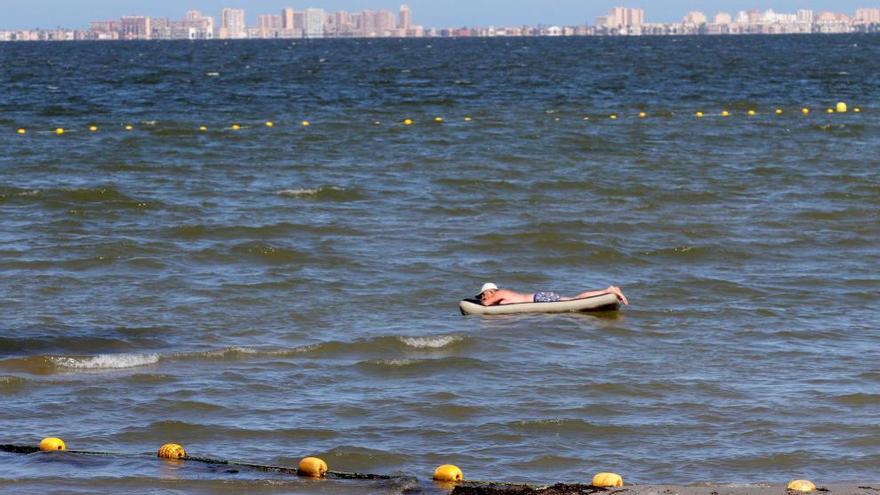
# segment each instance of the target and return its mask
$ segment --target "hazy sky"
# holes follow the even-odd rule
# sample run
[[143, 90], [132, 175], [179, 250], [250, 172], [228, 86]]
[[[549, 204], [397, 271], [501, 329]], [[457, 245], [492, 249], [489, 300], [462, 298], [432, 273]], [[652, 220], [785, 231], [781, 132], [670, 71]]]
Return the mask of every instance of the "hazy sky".
[[[880, 0], [726, 0], [704, 1], [664, 0], [658, 2], [611, 0], [409, 0], [415, 23], [430, 27], [542, 24], [593, 24], [596, 16], [603, 14], [612, 7], [621, 5], [646, 9], [646, 22], [667, 22], [679, 20], [688, 10], [701, 10], [710, 16], [720, 10], [731, 11], [771, 8], [778, 12], [793, 12], [799, 8], [840, 11], [851, 14], [858, 7], [880, 7]], [[181, 18], [185, 10], [196, 9], [218, 18], [222, 7], [246, 8], [249, 25], [255, 22], [257, 14], [274, 13], [287, 6], [300, 10], [308, 7], [348, 11], [389, 9], [397, 12], [402, 1], [376, 0], [30, 0], [0, 0], [0, 28], [19, 29], [37, 27], [56, 27], [85, 28], [90, 20], [113, 19], [125, 15], [145, 15], [159, 17]]]

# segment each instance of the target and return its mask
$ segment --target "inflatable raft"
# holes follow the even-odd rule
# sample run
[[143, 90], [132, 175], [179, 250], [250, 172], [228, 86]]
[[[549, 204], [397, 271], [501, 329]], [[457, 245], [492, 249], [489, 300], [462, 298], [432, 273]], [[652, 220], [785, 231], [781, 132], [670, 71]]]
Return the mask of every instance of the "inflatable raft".
[[555, 302], [539, 303], [517, 303], [483, 306], [478, 299], [463, 299], [459, 305], [462, 314], [494, 315], [528, 313], [549, 313], [582, 312], [615, 311], [619, 309], [620, 305], [615, 294], [605, 294], [597, 296]]

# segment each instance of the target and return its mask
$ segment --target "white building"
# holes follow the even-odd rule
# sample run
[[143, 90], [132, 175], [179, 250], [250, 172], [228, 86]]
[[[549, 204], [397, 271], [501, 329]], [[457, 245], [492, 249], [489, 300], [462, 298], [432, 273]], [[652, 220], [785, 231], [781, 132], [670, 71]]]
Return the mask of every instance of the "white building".
[[412, 17], [410, 8], [406, 4], [402, 4], [400, 8], [399, 24], [398, 27], [403, 30], [411, 29], [412, 25]]
[[814, 14], [812, 10], [802, 10], [797, 10], [796, 16], [798, 22], [802, 22], [812, 24], [814, 20]]
[[692, 11], [685, 15], [683, 19], [683, 24], [689, 24], [698, 26], [706, 23], [707, 19], [705, 15], [701, 12], [697, 11]]
[[305, 10], [304, 23], [305, 23], [304, 30], [304, 36], [307, 38], [323, 38], [324, 32], [325, 13], [323, 9], [311, 8]]
[[220, 39], [243, 39], [248, 37], [245, 20], [245, 11], [241, 9], [224, 8], [221, 12], [221, 23], [219, 35]]
[[732, 17], [729, 13], [725, 12], [719, 12], [715, 14], [713, 22], [715, 24], [728, 24], [732, 23]]

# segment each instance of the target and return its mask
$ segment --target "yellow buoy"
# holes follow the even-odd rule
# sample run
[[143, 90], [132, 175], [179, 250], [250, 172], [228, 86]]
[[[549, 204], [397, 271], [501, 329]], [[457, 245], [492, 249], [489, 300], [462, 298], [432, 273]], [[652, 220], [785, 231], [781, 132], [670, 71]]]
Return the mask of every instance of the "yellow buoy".
[[754, 110], [751, 109], [746, 113], [750, 116], [755, 116], [757, 112]]
[[855, 107], [853, 110], [854, 113], [860, 113], [861, 111], [862, 110], [858, 107]]
[[434, 121], [437, 123], [441, 123], [445, 120], [443, 118], [438, 116], [439, 117], [435, 117]]
[[306, 457], [301, 460], [298, 466], [297, 474], [305, 477], [322, 478], [326, 475], [328, 468], [326, 462], [319, 458], [315, 457]]
[[204, 132], [206, 132], [208, 129], [208, 127], [204, 125], [200, 125], [202, 126], [199, 126], [199, 131]]
[[408, 118], [403, 121], [404, 126], [405, 125], [408, 126], [413, 124], [413, 121], [410, 119]]
[[728, 117], [730, 115], [729, 111], [725, 110], [724, 109], [721, 113], [721, 116], [724, 117]]
[[466, 116], [465, 118], [464, 116], [464, 121], [468, 122], [472, 121], [472, 118], [468, 116]]
[[793, 480], [788, 483], [787, 488], [789, 490], [807, 493], [816, 490], [816, 486], [812, 482], [808, 480]]
[[696, 115], [697, 118], [701, 118], [704, 115], [702, 111], [697, 111], [695, 115]]
[[161, 446], [158, 451], [158, 457], [166, 459], [182, 459], [186, 457], [185, 449], [181, 445], [173, 443], [168, 443]]
[[98, 131], [98, 127], [94, 125], [93, 125], [89, 127], [89, 131], [92, 132], [96, 132]]
[[836, 105], [836, 111], [839, 113], [846, 113], [848, 110], [847, 104], [844, 102], [838, 102]]
[[309, 121], [305, 120], [300, 124], [304, 127], [307, 127], [311, 125]]
[[646, 118], [647, 116], [646, 112], [643, 111], [638, 114], [639, 118]]
[[238, 124], [233, 124], [231, 127], [232, 130], [236, 130], [236, 131], [241, 129], [241, 126]]
[[449, 464], [445, 464], [436, 468], [432, 478], [437, 481], [448, 482], [457, 482], [463, 480], [463, 474], [460, 468], [454, 465]]
[[56, 128], [55, 131], [56, 135], [63, 135], [65, 131], [64, 129], [59, 127], [60, 128]]
[[781, 108], [777, 108], [775, 111], [776, 115], [781, 115], [783, 114], [783, 110]]
[[126, 131], [130, 131], [133, 130], [133, 126], [131, 125], [125, 125], [125, 127], [124, 127]]
[[59, 438], [53, 437], [48, 437], [41, 440], [39, 444], [39, 449], [42, 451], [62, 451], [66, 450], [66, 446], [63, 440]]
[[26, 134], [27, 130], [23, 128], [19, 128], [18, 130], [17, 128], [17, 133], [21, 135], [22, 135]]
[[270, 121], [267, 121], [265, 124], [266, 127], [270, 128], [274, 127], [274, 122]]
[[801, 109], [802, 114], [806, 116], [807, 115], [809, 115], [810, 111], [810, 109], [806, 107], [805, 107]]
[[592, 486], [599, 487], [619, 487], [623, 486], [623, 481], [621, 476], [614, 473], [603, 472], [595, 475], [592, 480]]
[[616, 114], [612, 114], [608, 117], [612, 120], [616, 120], [618, 118]]
[[831, 114], [833, 114], [835, 110], [834, 109], [829, 107], [829, 108], [826, 109], [826, 113]]

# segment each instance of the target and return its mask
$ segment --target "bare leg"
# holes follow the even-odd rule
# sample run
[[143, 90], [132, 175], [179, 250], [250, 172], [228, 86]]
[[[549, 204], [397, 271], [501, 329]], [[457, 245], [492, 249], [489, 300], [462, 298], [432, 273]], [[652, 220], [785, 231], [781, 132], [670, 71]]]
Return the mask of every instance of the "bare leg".
[[618, 300], [625, 305], [629, 304], [627, 299], [619, 287], [615, 286], [610, 286], [606, 289], [602, 290], [589, 291], [578, 294], [573, 298], [562, 298], [563, 300], [567, 300], [584, 298], [591, 297], [608, 294], [612, 294], [616, 296]]

